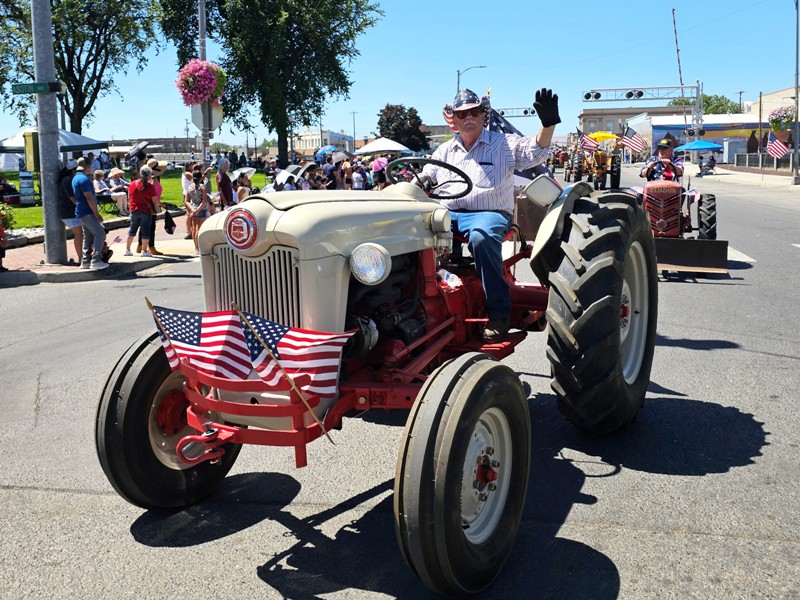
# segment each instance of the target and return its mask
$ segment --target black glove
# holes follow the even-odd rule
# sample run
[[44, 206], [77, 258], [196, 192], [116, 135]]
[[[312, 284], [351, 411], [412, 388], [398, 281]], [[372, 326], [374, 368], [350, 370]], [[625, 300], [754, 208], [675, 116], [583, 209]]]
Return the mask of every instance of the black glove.
[[541, 90], [537, 90], [535, 94], [534, 108], [538, 114], [543, 127], [553, 126], [561, 122], [558, 110], [558, 95], [552, 93], [552, 90], [543, 87]]

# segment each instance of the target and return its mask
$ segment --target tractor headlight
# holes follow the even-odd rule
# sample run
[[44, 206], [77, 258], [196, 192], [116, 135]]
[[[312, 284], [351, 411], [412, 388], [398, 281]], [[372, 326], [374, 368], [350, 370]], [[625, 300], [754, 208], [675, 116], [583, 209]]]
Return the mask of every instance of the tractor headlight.
[[360, 282], [369, 285], [375, 285], [384, 281], [391, 271], [391, 257], [388, 251], [380, 245], [373, 243], [363, 243], [355, 248], [350, 257], [350, 267], [353, 274]]

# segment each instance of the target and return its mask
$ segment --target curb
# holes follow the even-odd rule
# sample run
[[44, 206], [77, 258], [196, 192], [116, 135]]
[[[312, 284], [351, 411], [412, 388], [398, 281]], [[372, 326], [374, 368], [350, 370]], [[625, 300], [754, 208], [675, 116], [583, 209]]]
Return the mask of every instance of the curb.
[[165, 264], [184, 262], [185, 258], [164, 256], [158, 259], [142, 259], [135, 262], [119, 263], [120, 262], [110, 263], [108, 268], [100, 270], [82, 269], [76, 266], [67, 271], [32, 270], [28, 271], [7, 271], [0, 282], [0, 288], [24, 285], [35, 285], [41, 283], [72, 283], [98, 280], [127, 275]]
[[[31, 261], [32, 265], [19, 269], [9, 270], [0, 276], [0, 288], [47, 283], [72, 283], [117, 278], [162, 265], [181, 263], [189, 259], [195, 259], [192, 246], [191, 250], [179, 246], [173, 248], [172, 252], [158, 257], [148, 258], [136, 257], [136, 260], [127, 259], [112, 261], [106, 269], [99, 270], [83, 269], [76, 265], [48, 264], [41, 260]], [[31, 235], [8, 239], [8, 249], [26, 248], [18, 252], [32, 253], [33, 247], [44, 243], [44, 233], [36, 233]], [[131, 220], [126, 217], [118, 217], [102, 223], [108, 232], [128, 228]], [[167, 209], [170, 215], [177, 218], [185, 215], [185, 209]], [[163, 220], [164, 213], [157, 214], [157, 220]], [[67, 242], [71, 241], [73, 236], [67, 235]], [[109, 238], [109, 246], [113, 245]], [[175, 239], [172, 244], [180, 241]], [[163, 243], [168, 244], [166, 238]]]

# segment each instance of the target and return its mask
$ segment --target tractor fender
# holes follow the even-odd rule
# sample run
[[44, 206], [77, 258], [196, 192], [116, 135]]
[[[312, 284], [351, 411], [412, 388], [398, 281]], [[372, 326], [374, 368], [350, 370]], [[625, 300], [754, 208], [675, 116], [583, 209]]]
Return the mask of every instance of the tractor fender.
[[592, 193], [592, 186], [585, 182], [578, 182], [567, 187], [549, 208], [537, 232], [531, 257], [531, 263], [535, 260], [538, 254], [547, 246], [549, 241], [560, 238], [562, 234], [566, 216], [571, 213], [576, 200]]

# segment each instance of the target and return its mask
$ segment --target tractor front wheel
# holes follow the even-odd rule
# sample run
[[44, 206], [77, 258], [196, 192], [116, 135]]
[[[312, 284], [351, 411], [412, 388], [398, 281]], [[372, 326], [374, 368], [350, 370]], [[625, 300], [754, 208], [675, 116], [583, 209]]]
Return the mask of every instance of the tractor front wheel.
[[698, 214], [699, 228], [698, 235], [699, 239], [717, 240], [717, 206], [716, 199], [714, 194], [702, 194], [699, 199], [698, 206]]
[[212, 491], [233, 466], [242, 446], [234, 444], [224, 444], [224, 454], [215, 464], [205, 462], [190, 467], [179, 460], [175, 451], [178, 442], [185, 436], [198, 433], [186, 423], [186, 413], [189, 403], [183, 392], [184, 377], [178, 372], [171, 371], [158, 334], [154, 333], [141, 339], [128, 349], [109, 376], [102, 394], [96, 418], [96, 448], [102, 468], [115, 490], [129, 502], [146, 509], [184, 507], [194, 503]]
[[430, 376], [424, 385], [407, 421], [398, 458], [394, 492], [394, 515], [399, 546], [408, 565], [430, 588], [442, 595], [476, 594], [487, 587], [497, 576], [510, 553], [521, 518], [525, 500], [530, 465], [531, 429], [527, 400], [518, 376], [508, 367], [483, 354], [470, 353], [446, 363]]
[[562, 257], [556, 271], [550, 274], [549, 304], [546, 314], [548, 325], [548, 357], [551, 363], [552, 387], [557, 394], [559, 410], [576, 425], [594, 432], [604, 434], [629, 425], [635, 418], [643, 402], [649, 382], [654, 350], [657, 318], [657, 272], [655, 250], [647, 216], [631, 195], [611, 192], [596, 199], [585, 197], [576, 201], [561, 240]]

